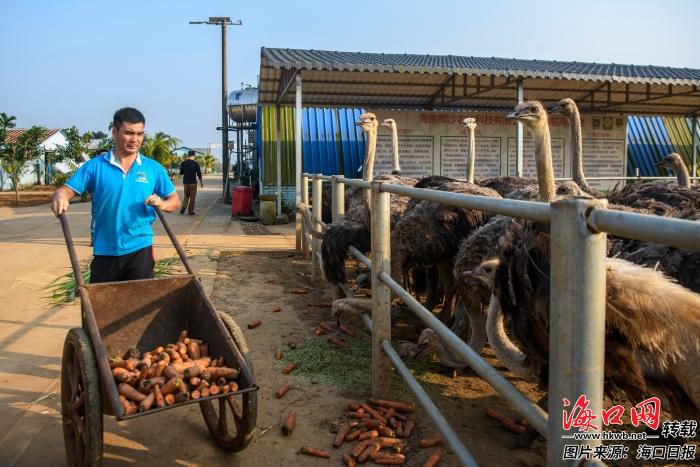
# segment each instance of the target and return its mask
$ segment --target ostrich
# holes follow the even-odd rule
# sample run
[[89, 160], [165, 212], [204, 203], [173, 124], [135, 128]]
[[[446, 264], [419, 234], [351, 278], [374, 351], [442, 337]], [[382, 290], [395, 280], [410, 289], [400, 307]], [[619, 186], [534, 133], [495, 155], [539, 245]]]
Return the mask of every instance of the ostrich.
[[674, 152], [668, 155], [663, 159], [654, 165], [659, 168], [664, 168], [673, 172], [677, 178], [678, 186], [689, 188], [691, 187], [690, 176], [681, 156]]
[[381, 125], [390, 128], [392, 137], [392, 174], [396, 175], [400, 175], [399, 149], [398, 148], [398, 133], [396, 123], [394, 119], [388, 118], [383, 121]]
[[475, 157], [475, 130], [477, 125], [475, 118], [465, 118], [463, 121], [463, 125], [468, 129], [470, 134], [469, 143], [469, 148], [467, 162], [467, 183], [474, 183]]
[[[696, 417], [700, 408], [700, 393], [696, 390], [700, 380], [700, 296], [671, 281], [661, 273], [617, 258], [608, 258], [606, 264], [606, 339], [605, 364], [606, 392], [613, 393], [619, 389], [634, 401], [648, 393], [651, 386], [660, 381], [659, 390], [668, 398], [673, 412], [685, 418], [690, 414]], [[526, 221], [521, 236], [501, 253], [492, 276], [495, 299], [491, 312], [498, 313], [498, 307], [511, 322], [512, 332], [521, 345], [523, 365], [543, 387], [547, 387], [549, 340], [549, 243], [546, 229], [541, 224]], [[526, 102], [517, 106], [511, 117], [523, 121], [535, 138], [538, 178], [543, 188], [540, 193], [544, 201], [554, 200], [551, 154], [546, 114], [539, 102]]]

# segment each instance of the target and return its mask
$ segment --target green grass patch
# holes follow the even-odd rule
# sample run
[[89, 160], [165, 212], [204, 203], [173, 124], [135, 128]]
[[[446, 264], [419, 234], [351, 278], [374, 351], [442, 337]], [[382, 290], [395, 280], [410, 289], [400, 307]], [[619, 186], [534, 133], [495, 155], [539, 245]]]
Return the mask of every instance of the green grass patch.
[[[67, 303], [74, 301], [78, 296], [78, 291], [77, 282], [74, 274], [72, 271], [55, 279], [44, 288], [50, 292], [49, 299], [52, 304]], [[175, 263], [179, 260], [179, 256], [173, 256], [156, 261], [154, 268], [154, 272], [156, 277], [172, 275], [175, 267]], [[90, 282], [90, 268], [91, 260], [85, 260], [80, 265], [84, 283], [87, 284]]]
[[[351, 349], [336, 348], [323, 338], [316, 338], [307, 340], [297, 345], [296, 349], [286, 350], [280, 366], [293, 362], [299, 365], [298, 369], [293, 372], [315, 384], [323, 384], [335, 387], [345, 391], [367, 395], [371, 392], [371, 340], [366, 337], [344, 338], [353, 345]], [[415, 378], [429, 385], [433, 384], [435, 367], [428, 361], [419, 359], [405, 362]], [[401, 377], [392, 368], [392, 391], [394, 397], [404, 399], [410, 395], [410, 391]]]

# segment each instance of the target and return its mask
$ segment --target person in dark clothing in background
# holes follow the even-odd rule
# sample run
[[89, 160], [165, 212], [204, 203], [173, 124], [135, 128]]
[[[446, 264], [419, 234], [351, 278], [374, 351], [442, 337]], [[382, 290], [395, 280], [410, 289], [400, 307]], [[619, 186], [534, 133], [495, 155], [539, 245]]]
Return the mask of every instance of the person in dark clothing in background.
[[195, 151], [190, 149], [186, 160], [182, 162], [180, 169], [180, 174], [183, 175], [184, 198], [180, 212], [182, 215], [187, 208], [189, 215], [194, 216], [195, 214], [195, 201], [197, 190], [197, 177], [198, 177], [202, 188], [203, 184], [201, 170], [199, 164], [194, 160], [195, 156]]

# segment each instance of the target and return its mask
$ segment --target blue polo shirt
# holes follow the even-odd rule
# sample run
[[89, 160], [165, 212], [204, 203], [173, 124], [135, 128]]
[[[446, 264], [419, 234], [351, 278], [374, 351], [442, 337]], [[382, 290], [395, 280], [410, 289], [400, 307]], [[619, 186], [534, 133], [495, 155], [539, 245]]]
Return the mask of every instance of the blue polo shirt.
[[65, 184], [79, 195], [86, 191], [91, 194], [94, 216], [94, 255], [119, 256], [128, 254], [152, 245], [153, 233], [151, 226], [156, 217], [155, 210], [143, 203], [152, 193], [164, 198], [174, 193], [175, 189], [164, 168], [156, 161], [140, 154], [128, 172], [123, 171], [112, 151], [102, 156], [94, 158], [85, 163]]

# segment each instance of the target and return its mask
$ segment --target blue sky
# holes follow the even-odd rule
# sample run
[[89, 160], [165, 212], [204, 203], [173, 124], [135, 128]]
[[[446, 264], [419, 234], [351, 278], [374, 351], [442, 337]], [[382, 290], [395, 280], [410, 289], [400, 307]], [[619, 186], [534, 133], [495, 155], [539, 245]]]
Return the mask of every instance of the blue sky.
[[123, 106], [135, 106], [146, 114], [148, 132], [164, 131], [182, 140], [184, 145], [197, 147], [221, 141], [215, 127], [220, 125], [220, 29], [214, 26], [188, 25], [188, 21], [226, 15], [245, 23], [229, 30], [229, 90], [240, 88], [241, 82], [257, 84], [260, 46], [396, 53], [443, 54], [664, 65], [677, 67], [700, 68], [697, 35], [700, 8], [694, 0], [638, 1], [591, 0], [583, 2], [549, 1], [360, 1], [216, 1], [144, 0], [82, 1], [0, 0], [0, 26], [4, 41], [0, 62], [0, 111], [16, 116], [20, 127], [38, 124], [56, 129], [75, 125], [82, 130], [106, 130], [114, 110]]

